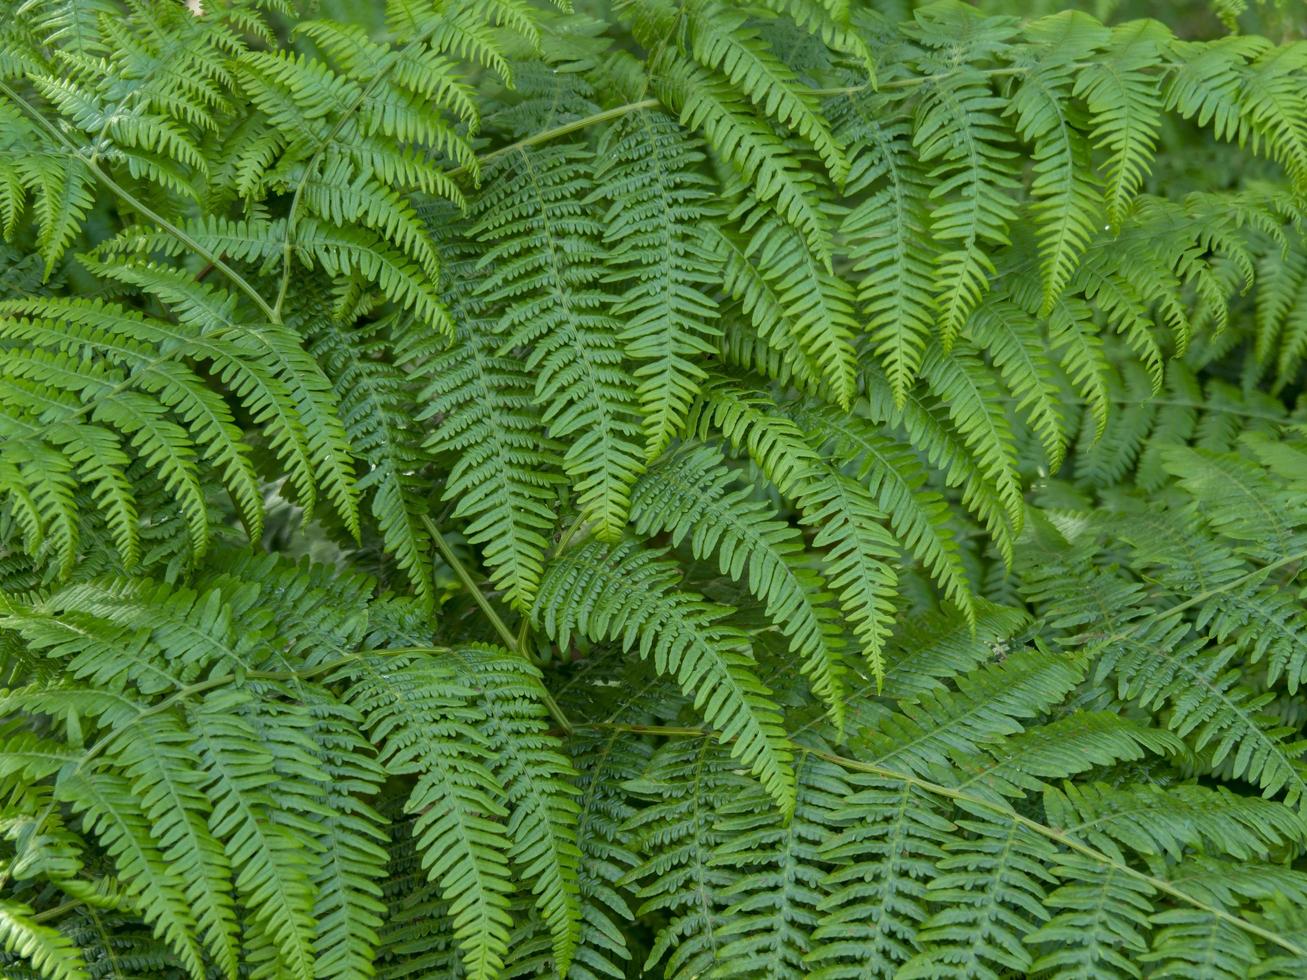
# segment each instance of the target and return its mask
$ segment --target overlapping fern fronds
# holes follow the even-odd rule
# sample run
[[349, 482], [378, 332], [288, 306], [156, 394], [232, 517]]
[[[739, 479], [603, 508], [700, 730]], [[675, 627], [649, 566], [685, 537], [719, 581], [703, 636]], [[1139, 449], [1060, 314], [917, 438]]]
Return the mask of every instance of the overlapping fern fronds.
[[1307, 971], [1307, 718], [1298, 701], [1307, 676], [1307, 422], [1299, 403], [1307, 357], [1307, 45], [1220, 27], [1270, 21], [1271, 4], [1216, 3], [1218, 18], [1134, 19], [959, 2], [392, 0], [380, 5], [263, 0], [0, 0], [0, 889], [0, 974], [17, 977], [573, 977], [1297, 977]]

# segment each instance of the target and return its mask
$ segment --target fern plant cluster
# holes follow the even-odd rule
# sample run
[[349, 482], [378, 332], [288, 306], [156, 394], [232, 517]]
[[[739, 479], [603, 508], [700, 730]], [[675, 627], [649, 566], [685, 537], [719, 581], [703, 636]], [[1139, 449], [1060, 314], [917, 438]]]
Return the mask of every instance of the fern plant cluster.
[[1307, 418], [1299, 404], [1307, 350], [1307, 25], [1289, 3], [1178, 4], [1169, 25], [1121, 3], [1034, 12], [1001, 2], [390, 0], [380, 5], [323, 0], [0, 0], [0, 970], [5, 977], [83, 978], [752, 977], [1300, 977], [1307, 973], [1307, 606]]

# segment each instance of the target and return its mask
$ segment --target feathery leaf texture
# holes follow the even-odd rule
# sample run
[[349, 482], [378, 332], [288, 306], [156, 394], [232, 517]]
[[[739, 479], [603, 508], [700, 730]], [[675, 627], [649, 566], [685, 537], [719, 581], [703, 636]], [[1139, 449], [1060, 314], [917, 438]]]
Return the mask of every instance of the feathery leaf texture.
[[1277, 978], [1307, 976], [1307, 587], [1307, 206], [1307, 19], [1296, 4], [1227, 0], [1102, 4], [1105, 21], [1057, 0], [758, 0], [310, 2], [306, 0], [0, 0], [0, 975], [27, 980], [574, 978], [1144, 977]]

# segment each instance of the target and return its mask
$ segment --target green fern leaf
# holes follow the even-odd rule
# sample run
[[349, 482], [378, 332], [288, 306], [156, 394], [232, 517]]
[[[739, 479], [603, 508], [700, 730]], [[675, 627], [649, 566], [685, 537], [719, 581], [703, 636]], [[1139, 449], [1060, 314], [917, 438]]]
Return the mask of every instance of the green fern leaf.
[[576, 775], [547, 732], [545, 694], [540, 675], [520, 657], [492, 647], [469, 647], [451, 652], [469, 687], [478, 690], [485, 721], [478, 726], [495, 752], [491, 770], [503, 786], [509, 810], [506, 832], [512, 843], [507, 856], [533, 884], [536, 902], [552, 936], [554, 964], [561, 975], [567, 974], [580, 937], [581, 913], [578, 872], [581, 853], [575, 843], [578, 810], [572, 778]]
[[490, 246], [481, 264], [494, 265], [483, 286], [486, 302], [507, 304], [501, 323], [506, 346], [530, 348], [524, 367], [536, 374], [536, 397], [552, 438], [570, 441], [563, 458], [564, 471], [573, 478], [581, 507], [602, 540], [616, 540], [626, 522], [630, 487], [643, 464], [634, 440], [638, 432], [632, 395], [617, 343], [617, 325], [605, 309], [606, 299], [597, 287], [603, 272], [598, 262], [599, 224], [579, 209], [572, 195], [587, 196], [590, 184], [574, 170], [590, 158], [586, 149], [572, 144], [516, 155], [490, 191], [476, 202], [474, 234]]
[[417, 659], [406, 663], [379, 658], [350, 669], [356, 680], [346, 699], [364, 713], [371, 736], [384, 744], [379, 757], [390, 773], [414, 773], [419, 777], [404, 807], [418, 816], [413, 829], [428, 877], [440, 884], [443, 897], [450, 903], [454, 929], [469, 977], [493, 978], [501, 968], [509, 939], [507, 843], [500, 819], [506, 815], [503, 788], [490, 770], [491, 748], [475, 726], [480, 714], [470, 707], [476, 695], [470, 688], [454, 686], [450, 672]]
[[715, 553], [722, 572], [740, 581], [764, 604], [765, 612], [790, 640], [795, 654], [802, 658], [801, 670], [809, 676], [813, 692], [829, 706], [837, 726], [842, 722], [842, 665], [838, 656], [841, 645], [837, 626], [824, 603], [829, 597], [821, 577], [806, 567], [797, 531], [770, 517], [766, 506], [750, 499], [748, 491], [727, 491], [732, 475], [722, 466], [719, 454], [710, 447], [700, 446], [664, 457], [639, 479], [632, 493], [632, 521], [637, 534], [668, 533], [674, 546], [689, 538], [692, 554], [703, 560]]
[[1085, 99], [1090, 114], [1091, 138], [1110, 154], [1106, 170], [1105, 199], [1109, 221], [1117, 226], [1123, 221], [1128, 206], [1147, 174], [1155, 151], [1162, 103], [1157, 78], [1144, 70], [1155, 63], [1159, 49], [1171, 39], [1169, 33], [1158, 21], [1140, 20], [1115, 28], [1098, 63], [1082, 71], [1075, 84], [1074, 94]]
[[637, 648], [642, 658], [653, 657], [656, 670], [675, 677], [734, 757], [751, 769], [784, 813], [793, 812], [794, 782], [789, 745], [764, 687], [755, 675], [745, 635], [720, 621], [727, 610], [675, 588], [678, 576], [673, 564], [661, 560], [658, 554], [625, 541], [610, 550], [596, 542], [565, 552], [548, 568], [531, 618], [565, 648], [575, 634], [599, 641], [617, 639], [626, 650]]
[[0, 905], [0, 945], [8, 952], [16, 954], [30, 961], [41, 977], [53, 980], [82, 980], [90, 975], [82, 956], [74, 944], [57, 930], [34, 921], [32, 909], [22, 903], [6, 899]]
[[605, 241], [613, 247], [609, 262], [618, 267], [605, 278], [626, 285], [613, 313], [630, 318], [621, 339], [629, 356], [641, 362], [633, 374], [641, 381], [637, 392], [643, 413], [646, 459], [652, 461], [680, 433], [689, 406], [706, 374], [694, 360], [713, 351], [715, 304], [706, 291], [713, 282], [716, 262], [702, 226], [708, 215], [709, 182], [694, 168], [704, 157], [668, 115], [640, 111], [606, 133], [599, 151], [596, 195], [607, 203]]

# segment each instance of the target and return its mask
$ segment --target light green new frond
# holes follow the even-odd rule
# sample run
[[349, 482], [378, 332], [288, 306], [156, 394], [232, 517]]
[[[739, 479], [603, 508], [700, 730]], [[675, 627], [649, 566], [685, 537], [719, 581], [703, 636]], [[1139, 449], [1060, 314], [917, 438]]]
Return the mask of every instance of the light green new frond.
[[637, 112], [605, 134], [598, 155], [595, 195], [607, 204], [604, 238], [612, 250], [608, 261], [616, 268], [604, 278], [623, 284], [623, 292], [612, 311], [628, 322], [620, 338], [628, 355], [640, 362], [633, 375], [638, 379], [647, 460], [653, 460], [680, 432], [689, 406], [706, 374], [697, 361], [714, 351], [716, 303], [708, 294], [717, 281], [718, 258], [709, 247], [711, 239], [705, 227], [710, 209], [711, 183], [694, 168], [704, 160], [697, 144], [686, 137], [674, 120], [661, 112]]
[[417, 817], [413, 830], [427, 876], [438, 884], [449, 909], [465, 972], [477, 980], [491, 980], [500, 974], [508, 948], [509, 906], [508, 842], [502, 820], [508, 814], [502, 802], [505, 790], [490, 770], [493, 749], [477, 727], [482, 715], [474, 707], [476, 692], [455, 680], [452, 672], [424, 656], [405, 661], [376, 657], [351, 669], [355, 682], [345, 699], [363, 712], [369, 734], [381, 747], [379, 758], [390, 774], [417, 776], [404, 808]]
[[33, 920], [33, 910], [25, 904], [10, 899], [0, 900], [0, 945], [5, 951], [16, 954], [31, 962], [40, 977], [50, 980], [83, 980], [90, 975], [82, 956], [76, 946], [58, 930]]
[[677, 566], [626, 541], [611, 549], [594, 542], [561, 554], [547, 569], [531, 618], [565, 648], [575, 633], [597, 641], [616, 640], [627, 650], [638, 649], [642, 658], [652, 658], [656, 671], [674, 677], [733, 755], [756, 775], [784, 813], [793, 812], [794, 781], [789, 744], [767, 690], [756, 675], [745, 635], [721, 622], [727, 610], [677, 588]]
[[1155, 20], [1139, 20], [1115, 27], [1103, 53], [1096, 57], [1096, 63], [1081, 71], [1075, 83], [1074, 95], [1085, 99], [1090, 116], [1091, 136], [1097, 146], [1110, 154], [1105, 170], [1105, 199], [1108, 218], [1115, 225], [1120, 225], [1132, 200], [1150, 170], [1160, 125], [1162, 102], [1157, 76], [1145, 70], [1154, 64], [1162, 47], [1171, 41], [1170, 32]]
[[479, 290], [485, 302], [502, 307], [501, 332], [506, 346], [528, 348], [523, 367], [535, 375], [535, 396], [551, 438], [567, 442], [562, 465], [573, 482], [581, 508], [602, 540], [617, 540], [626, 522], [630, 487], [643, 465], [633, 387], [622, 363], [618, 324], [607, 308], [608, 298], [598, 289], [603, 275], [599, 242], [601, 227], [583, 203], [592, 190], [588, 176], [577, 169], [589, 162], [589, 152], [582, 146], [570, 144], [517, 153], [495, 174], [496, 180], [474, 206], [474, 234], [488, 249], [481, 263], [490, 269]]
[[581, 855], [576, 843], [578, 809], [572, 780], [576, 775], [554, 738], [549, 735], [542, 676], [521, 657], [495, 647], [476, 646], [459, 649], [447, 654], [468, 686], [479, 692], [478, 702], [485, 717], [477, 726], [493, 752], [490, 769], [504, 788], [509, 814], [505, 830], [511, 842], [508, 858], [531, 883], [536, 903], [551, 935], [554, 963], [560, 975], [567, 975], [580, 937], [582, 911], [577, 873]]
[[729, 490], [734, 478], [712, 446], [696, 446], [660, 459], [636, 484], [632, 496], [632, 521], [637, 534], [668, 533], [674, 547], [688, 538], [693, 556], [702, 560], [716, 554], [720, 569], [745, 585], [763, 605], [766, 613], [788, 638], [816, 695], [828, 705], [838, 726], [842, 717], [841, 640], [832, 612], [824, 605], [830, 596], [820, 575], [809, 567], [798, 530], [775, 519], [771, 507], [754, 499], [748, 490]]

